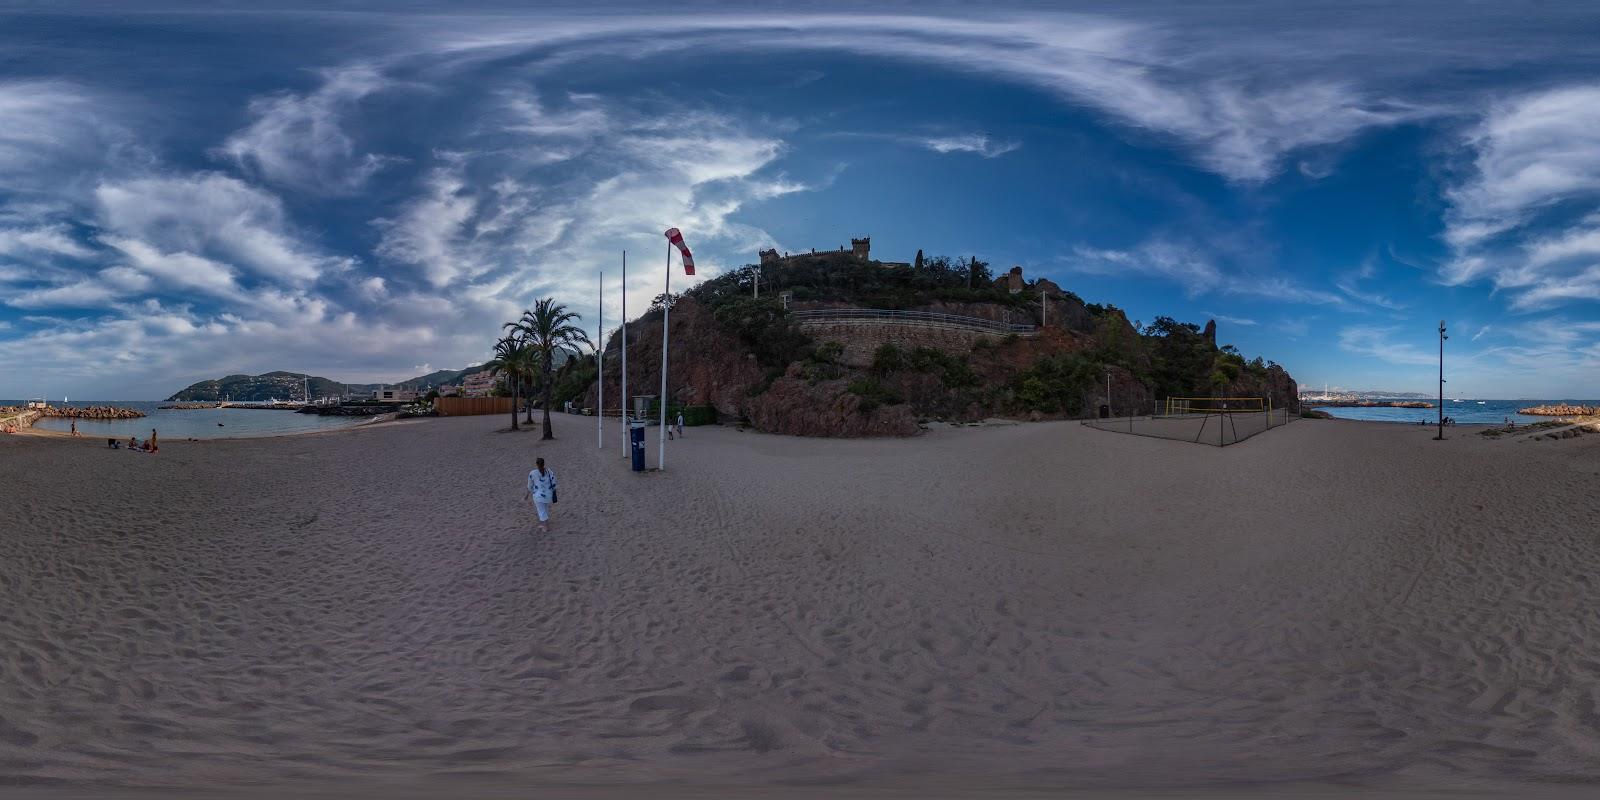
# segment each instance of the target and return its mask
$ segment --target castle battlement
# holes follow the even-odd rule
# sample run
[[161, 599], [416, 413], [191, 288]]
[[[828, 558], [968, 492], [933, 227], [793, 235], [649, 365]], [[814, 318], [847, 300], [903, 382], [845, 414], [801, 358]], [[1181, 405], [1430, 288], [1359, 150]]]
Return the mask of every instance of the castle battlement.
[[[813, 248], [809, 253], [786, 253], [781, 254], [774, 248], [758, 252], [759, 264], [763, 266], [780, 263], [786, 260], [818, 255], [818, 251]], [[840, 247], [837, 252], [842, 253], [848, 252], [851, 256], [864, 260], [870, 260], [870, 236], [861, 238], [852, 238], [850, 248]]]

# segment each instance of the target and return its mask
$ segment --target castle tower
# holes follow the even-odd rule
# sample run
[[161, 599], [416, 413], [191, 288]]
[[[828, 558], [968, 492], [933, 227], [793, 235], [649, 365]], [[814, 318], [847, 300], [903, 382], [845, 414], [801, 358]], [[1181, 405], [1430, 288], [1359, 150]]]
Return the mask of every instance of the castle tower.
[[760, 265], [765, 266], [777, 263], [780, 259], [777, 251], [774, 247], [770, 249], [758, 251], [759, 261]]
[[865, 237], [861, 238], [851, 238], [852, 255], [863, 260], [870, 260], [869, 254], [870, 250], [870, 237]]
[[1007, 282], [1007, 286], [1010, 294], [1019, 294], [1024, 288], [1023, 270], [1021, 266], [1013, 266], [1007, 274], [1006, 278]]

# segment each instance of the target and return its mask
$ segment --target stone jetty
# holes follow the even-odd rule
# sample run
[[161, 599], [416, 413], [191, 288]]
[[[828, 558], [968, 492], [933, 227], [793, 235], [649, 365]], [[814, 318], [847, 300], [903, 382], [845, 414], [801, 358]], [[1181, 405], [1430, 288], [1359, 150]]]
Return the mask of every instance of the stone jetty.
[[107, 405], [76, 406], [68, 405], [54, 405], [43, 408], [41, 416], [59, 416], [59, 418], [86, 419], [137, 419], [144, 415], [144, 411], [137, 411], [132, 408], [119, 408]]
[[1587, 406], [1563, 404], [1545, 405], [1519, 409], [1520, 414], [1540, 416], [1585, 416], [1600, 415], [1600, 406]]

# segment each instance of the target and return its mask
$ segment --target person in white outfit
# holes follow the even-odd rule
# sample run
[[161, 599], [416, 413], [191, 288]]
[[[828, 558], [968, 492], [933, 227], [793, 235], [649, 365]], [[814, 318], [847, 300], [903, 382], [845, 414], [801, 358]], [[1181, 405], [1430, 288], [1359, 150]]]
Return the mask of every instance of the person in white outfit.
[[534, 469], [529, 472], [527, 480], [527, 495], [532, 501], [538, 517], [540, 532], [547, 532], [550, 516], [550, 506], [556, 502], [557, 492], [557, 482], [553, 471], [547, 469], [543, 458], [538, 458]]
[[684, 434], [684, 418], [681, 411], [677, 413], [676, 421], [677, 435], [681, 438]]

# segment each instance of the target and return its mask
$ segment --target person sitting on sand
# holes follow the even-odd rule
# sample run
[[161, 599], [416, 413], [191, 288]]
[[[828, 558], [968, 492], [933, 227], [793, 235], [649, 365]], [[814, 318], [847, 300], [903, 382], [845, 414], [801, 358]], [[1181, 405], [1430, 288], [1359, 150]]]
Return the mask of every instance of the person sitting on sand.
[[137, 450], [139, 446], [139, 442], [135, 436], [130, 435], [130, 439], [128, 440], [127, 447], [130, 451], [133, 450]]
[[550, 506], [556, 502], [557, 492], [557, 483], [553, 472], [545, 468], [544, 458], [537, 458], [535, 468], [529, 472], [527, 483], [527, 495], [533, 502], [538, 519], [540, 532], [547, 532], [550, 515]]

